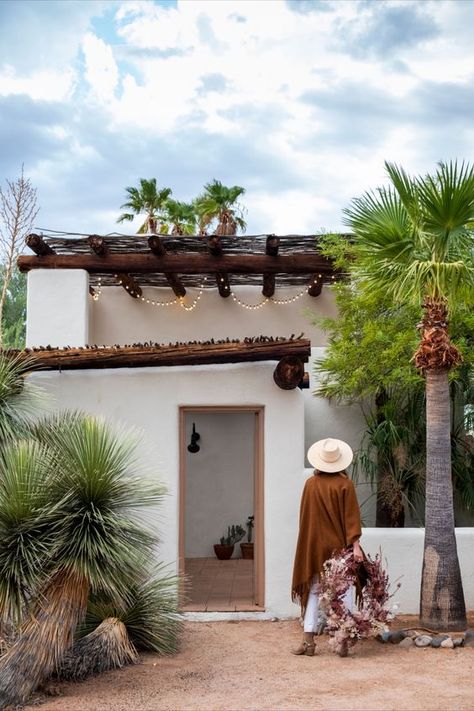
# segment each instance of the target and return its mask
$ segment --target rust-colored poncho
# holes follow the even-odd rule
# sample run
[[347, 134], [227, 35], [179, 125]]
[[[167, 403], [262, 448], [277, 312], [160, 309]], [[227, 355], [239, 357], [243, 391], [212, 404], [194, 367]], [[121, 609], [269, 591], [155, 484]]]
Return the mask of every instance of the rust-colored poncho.
[[317, 473], [306, 481], [301, 498], [299, 532], [293, 570], [292, 591], [292, 600], [299, 600], [304, 614], [313, 576], [322, 572], [324, 562], [330, 558], [334, 552], [344, 548], [360, 538], [361, 534], [360, 512], [354, 486], [351, 480], [340, 474]]

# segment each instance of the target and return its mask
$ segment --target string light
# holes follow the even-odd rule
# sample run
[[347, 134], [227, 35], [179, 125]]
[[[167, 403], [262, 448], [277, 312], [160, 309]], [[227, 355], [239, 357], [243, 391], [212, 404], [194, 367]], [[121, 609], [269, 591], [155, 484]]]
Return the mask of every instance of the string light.
[[[306, 287], [294, 296], [283, 299], [277, 299], [273, 297], [266, 297], [260, 302], [256, 304], [250, 304], [243, 301], [231, 290], [230, 295], [235, 303], [247, 310], [258, 310], [264, 307], [268, 303], [272, 303], [276, 305], [287, 305], [297, 301], [307, 294], [310, 287]], [[141, 296], [136, 297], [140, 302], [156, 307], [169, 307], [177, 304], [186, 311], [193, 311], [197, 306], [202, 297], [207, 280], [206, 276], [199, 287], [199, 292], [190, 305], [186, 304], [183, 297], [177, 297], [171, 300], [165, 301], [158, 301]], [[98, 301], [102, 293], [102, 285], [101, 278], [99, 276], [97, 290], [92, 297], [94, 301]], [[128, 292], [133, 293], [127, 285], [115, 274], [114, 276], [119, 280], [119, 284], [123, 286]], [[317, 284], [317, 279], [321, 279], [322, 275], [318, 273], [318, 277], [313, 279], [312, 285]], [[333, 274], [330, 279], [335, 280], [335, 276]], [[220, 281], [225, 281], [221, 276]]]

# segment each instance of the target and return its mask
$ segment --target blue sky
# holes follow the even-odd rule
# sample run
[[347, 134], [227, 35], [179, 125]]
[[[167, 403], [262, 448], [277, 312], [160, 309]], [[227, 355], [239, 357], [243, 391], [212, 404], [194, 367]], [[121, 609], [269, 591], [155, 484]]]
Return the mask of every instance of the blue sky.
[[124, 229], [115, 223], [128, 185], [135, 185], [139, 177], [156, 177], [160, 186], [170, 186], [176, 199], [189, 200], [198, 194], [205, 182], [213, 178], [246, 187], [248, 232], [304, 232], [342, 228], [342, 210], [354, 196], [384, 182], [384, 159], [401, 163], [411, 172], [427, 172], [441, 159], [461, 158], [472, 160], [474, 144], [474, 53], [471, 29], [474, 23], [474, 3], [469, 0], [380, 1], [360, 0], [175, 0], [169, 2], [97, 0], [3, 0], [0, 4], [0, 178], [15, 178], [23, 165], [37, 188], [41, 208], [38, 227], [100, 234]]

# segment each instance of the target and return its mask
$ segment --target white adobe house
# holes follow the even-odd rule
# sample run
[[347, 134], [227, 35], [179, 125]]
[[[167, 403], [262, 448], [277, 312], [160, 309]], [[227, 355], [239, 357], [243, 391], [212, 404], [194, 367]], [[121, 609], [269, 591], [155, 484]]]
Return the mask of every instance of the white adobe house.
[[[48, 369], [33, 376], [52, 396], [53, 409], [80, 409], [143, 433], [142, 459], [148, 474], [166, 483], [170, 494], [156, 516], [161, 539], [160, 558], [194, 578], [196, 590], [204, 594], [211, 572], [214, 576], [213, 547], [231, 524], [244, 525], [249, 515], [255, 515], [253, 562], [230, 561], [211, 606], [190, 605], [198, 619], [204, 611], [236, 616], [295, 617], [300, 612], [290, 599], [291, 574], [298, 524], [299, 499], [305, 478], [312, 474], [304, 455], [312, 442], [330, 435], [346, 440], [356, 450], [365, 427], [358, 408], [335, 405], [313, 395], [316, 384], [312, 365], [325, 349], [325, 334], [311, 324], [311, 312], [319, 316], [336, 315], [331, 283], [335, 277], [331, 265], [317, 253], [314, 237], [209, 238], [207, 243], [195, 237], [166, 238], [137, 236], [79, 239], [47, 239], [31, 236], [29, 243], [36, 256], [20, 256], [19, 267], [28, 271], [27, 347], [49, 346], [65, 350], [38, 352]], [[403, 529], [374, 529], [374, 501], [368, 485], [357, 486], [364, 520], [363, 548], [374, 555], [381, 547], [392, 580], [401, 579], [402, 587], [397, 597], [402, 613], [418, 613], [424, 530], [415, 527]], [[458, 549], [468, 610], [474, 608], [473, 528], [458, 528]], [[249, 574], [251, 586], [240, 604], [227, 597], [229, 579], [248, 583]], [[199, 435], [199, 452], [188, 452], [193, 427]], [[294, 362], [305, 361], [306, 383]], [[262, 335], [287, 340], [251, 342]], [[116, 348], [78, 350], [96, 344]], [[274, 378], [275, 369], [283, 357], [283, 366]], [[167, 344], [162, 350], [150, 344]], [[228, 339], [239, 343], [216, 343]], [[234, 559], [241, 553], [236, 545]]]

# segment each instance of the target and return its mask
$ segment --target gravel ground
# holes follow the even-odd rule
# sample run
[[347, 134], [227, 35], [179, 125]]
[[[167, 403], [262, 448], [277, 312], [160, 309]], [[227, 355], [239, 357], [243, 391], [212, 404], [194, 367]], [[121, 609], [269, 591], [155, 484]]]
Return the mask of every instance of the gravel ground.
[[[472, 683], [474, 668], [474, 648], [444, 649], [402, 649], [395, 645], [383, 645], [374, 640], [366, 640], [358, 644], [346, 660], [335, 656], [327, 646], [327, 637], [319, 638], [316, 657], [296, 657], [288, 651], [300, 641], [301, 627], [297, 621], [241, 621], [239, 622], [185, 623], [181, 652], [171, 659], [144, 654], [141, 664], [75, 684], [58, 684], [59, 696], [34, 699], [42, 711], [205, 711], [299, 710], [364, 711], [445, 711], [474, 711], [474, 697]], [[397, 626], [413, 625], [414, 621], [404, 618]]]

